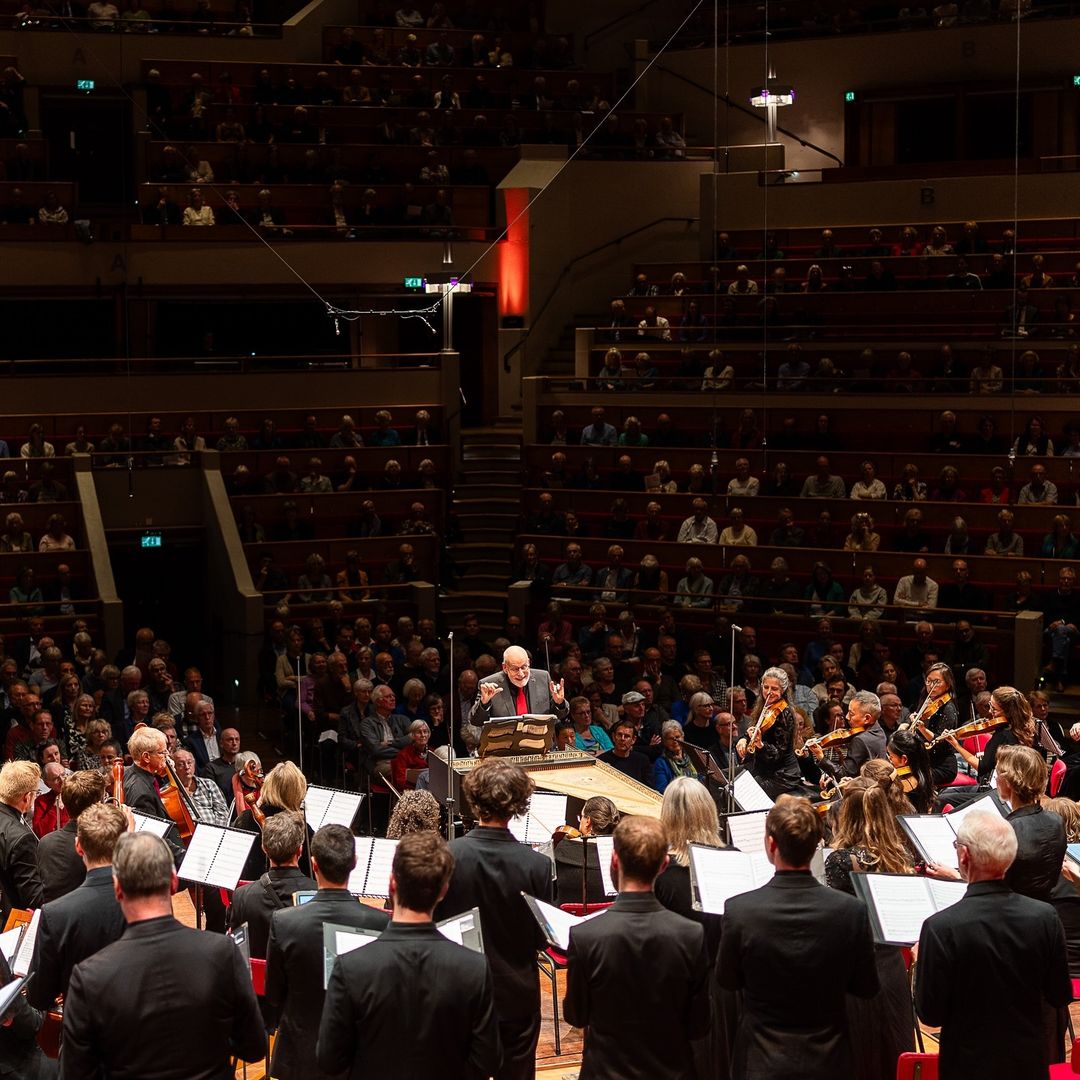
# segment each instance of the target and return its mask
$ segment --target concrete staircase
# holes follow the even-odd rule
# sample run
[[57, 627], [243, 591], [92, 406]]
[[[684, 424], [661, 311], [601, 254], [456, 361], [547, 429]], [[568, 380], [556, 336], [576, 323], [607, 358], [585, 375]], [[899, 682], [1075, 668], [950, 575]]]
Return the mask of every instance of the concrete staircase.
[[501, 632], [505, 620], [506, 592], [511, 573], [514, 541], [520, 521], [522, 476], [522, 435], [520, 418], [501, 418], [491, 427], [463, 429], [461, 435], [462, 461], [452, 505], [462, 539], [449, 548], [453, 558], [464, 570], [454, 590], [448, 590], [440, 602], [444, 617], [450, 628], [460, 628], [462, 617], [471, 611], [476, 613], [485, 633]]

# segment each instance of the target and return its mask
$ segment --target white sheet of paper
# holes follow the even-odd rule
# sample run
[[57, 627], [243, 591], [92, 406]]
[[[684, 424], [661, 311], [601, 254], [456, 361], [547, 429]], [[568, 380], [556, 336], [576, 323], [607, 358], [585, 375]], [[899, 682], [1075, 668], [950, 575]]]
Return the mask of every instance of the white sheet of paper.
[[967, 883], [962, 881], [953, 881], [941, 880], [927, 877], [925, 880], [937, 911], [941, 911], [955, 904], [965, 895], [967, 888]]
[[734, 896], [754, 890], [767, 882], [775, 873], [764, 852], [752, 854], [731, 849], [715, 848], [704, 845], [690, 844], [691, 867], [702, 909], [705, 913], [722, 914], [727, 900]]
[[204, 823], [198, 823], [177, 873], [181, 879], [198, 882], [214, 887], [234, 889], [241, 877], [245, 863], [257, 838], [255, 834], [240, 830], [229, 829]]
[[883, 938], [890, 942], [905, 944], [918, 942], [923, 922], [936, 911], [932, 896], [926, 885], [927, 879], [921, 877], [868, 874], [866, 880], [878, 916]]
[[21, 927], [15, 927], [4, 933], [0, 934], [0, 950], [10, 966], [13, 964], [14, 958], [23, 932]]
[[953, 825], [945, 818], [938, 816], [905, 816], [903, 820], [916, 838], [925, 854], [931, 861], [947, 867], [958, 868], [958, 858], [954, 843], [956, 836]]
[[533, 898], [547, 925], [548, 935], [564, 953], [569, 947], [570, 931], [574, 926], [605, 914], [607, 909], [602, 909], [584, 916], [576, 916], [569, 914], [554, 906], [539, 899]]
[[757, 812], [731, 815], [726, 819], [733, 847], [745, 853], [752, 854], [764, 851], [766, 810]]
[[958, 832], [961, 824], [968, 814], [982, 812], [996, 814], [1004, 817], [1001, 807], [995, 798], [988, 793], [973, 800], [961, 808], [955, 810], [944, 816], [944, 820], [950, 824], [954, 832]]
[[335, 940], [337, 955], [340, 956], [370, 944], [377, 940], [378, 936], [369, 936], [365, 934], [355, 934], [339, 931], [335, 932]]
[[616, 896], [618, 892], [611, 875], [611, 862], [614, 842], [612, 836], [599, 836], [590, 839], [589, 843], [595, 845], [605, 894], [609, 896]]
[[327, 824], [337, 824], [349, 828], [364, 797], [362, 793], [349, 792], [314, 786], [307, 788], [304, 805], [305, 816], [308, 827], [315, 831]]
[[135, 811], [131, 811], [135, 824], [135, 832], [141, 832], [146, 831], [163, 838], [173, 826], [173, 822], [149, 816]]
[[40, 919], [40, 909], [36, 909], [33, 913], [30, 921], [26, 928], [11, 966], [13, 973], [18, 976], [24, 976], [29, 973], [32, 961]]
[[749, 772], [743, 771], [736, 776], [733, 787], [736, 800], [740, 808], [745, 811], [770, 810], [774, 804], [774, 800], [768, 796], [755, 779]]
[[0, 989], [0, 1016], [3, 1016], [10, 1008], [26, 980], [20, 977], [17, 977]]
[[374, 897], [389, 897], [389, 882], [394, 854], [397, 846], [397, 841], [370, 837], [354, 837], [357, 855], [357, 864], [349, 879], [348, 890], [357, 894]]
[[537, 793], [532, 796], [528, 812], [512, 819], [509, 825], [510, 830], [519, 842], [538, 844], [550, 842], [553, 830], [566, 823], [567, 796], [548, 793]]

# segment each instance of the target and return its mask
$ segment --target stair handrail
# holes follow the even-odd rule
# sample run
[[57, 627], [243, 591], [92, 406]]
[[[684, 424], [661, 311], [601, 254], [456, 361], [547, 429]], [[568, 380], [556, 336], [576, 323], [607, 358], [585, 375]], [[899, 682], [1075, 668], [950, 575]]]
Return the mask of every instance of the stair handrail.
[[[660, 63], [654, 63], [654, 68], [721, 102], [727, 107], [745, 114], [765, 126], [768, 122], [763, 110], [750, 108], [735, 100], [727, 93], [719, 93], [689, 77]], [[787, 128], [777, 125], [777, 132], [788, 136], [804, 148], [812, 150], [836, 162], [839, 167], [845, 166], [843, 160], [824, 148], [819, 146]]]
[[683, 216], [664, 216], [639, 226], [573, 257], [566, 263], [556, 277], [555, 282], [537, 311], [530, 319], [530, 324], [523, 336], [503, 355], [503, 372], [510, 373], [510, 362], [514, 355], [526, 345], [535, 327], [565, 280], [568, 273], [576, 264], [610, 247], [618, 245], [631, 237], [665, 223], [680, 222], [688, 226], [699, 223], [700, 218]]

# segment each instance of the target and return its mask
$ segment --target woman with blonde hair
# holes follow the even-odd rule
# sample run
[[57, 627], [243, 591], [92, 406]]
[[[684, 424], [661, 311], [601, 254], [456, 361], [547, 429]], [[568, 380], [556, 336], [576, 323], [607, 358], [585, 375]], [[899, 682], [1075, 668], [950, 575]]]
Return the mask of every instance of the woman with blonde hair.
[[[834, 849], [825, 863], [826, 885], [853, 895], [852, 874], [865, 872], [913, 874], [913, 862], [883, 786], [862, 775], [845, 785], [833, 839]], [[905, 963], [898, 946], [875, 945], [875, 955], [880, 987], [875, 997], [864, 999], [847, 996], [853, 1067], [850, 1074], [864, 1080], [893, 1080], [898, 1054], [915, 1050], [910, 1008], [910, 996]]]
[[[705, 931], [707, 955], [710, 965], [714, 962], [719, 947], [722, 916], [696, 911], [693, 906], [689, 864], [689, 849], [691, 844], [723, 847], [716, 804], [705, 785], [697, 779], [681, 776], [672, 780], [666, 787], [661, 808], [661, 821], [667, 838], [669, 855], [667, 866], [654, 882], [654, 896], [664, 907], [701, 924]], [[719, 990], [711, 978], [713, 1021], [709, 1034], [691, 1044], [699, 1076], [728, 1076], [729, 1048], [733, 1041], [737, 1020], [737, 999], [729, 992]]]
[[851, 517], [850, 530], [844, 541], [843, 550], [848, 551], [871, 552], [877, 551], [880, 545], [881, 538], [879, 534], [874, 531], [874, 523], [870, 514], [865, 512], [857, 512]]
[[916, 810], [905, 793], [895, 766], [889, 760], [877, 758], [864, 762], [860, 770], [860, 776], [877, 784], [882, 790], [890, 807], [894, 814], [915, 814]]
[[[307, 790], [307, 782], [303, 774], [292, 761], [283, 761], [271, 769], [266, 775], [253, 808], [249, 807], [241, 811], [237, 806], [238, 816], [233, 824], [235, 828], [257, 833], [261, 829], [253, 809], [257, 809], [266, 818], [285, 811], [301, 811]], [[260, 843], [255, 843], [252, 848], [241, 875], [241, 880], [254, 881], [270, 868]], [[306, 850], [300, 860], [300, 868], [310, 876]]]

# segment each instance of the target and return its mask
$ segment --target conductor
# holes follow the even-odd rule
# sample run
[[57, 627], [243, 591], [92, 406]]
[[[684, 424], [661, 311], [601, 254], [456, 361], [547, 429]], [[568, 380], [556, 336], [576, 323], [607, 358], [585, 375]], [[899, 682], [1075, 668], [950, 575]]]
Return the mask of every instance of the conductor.
[[501, 672], [483, 679], [478, 686], [478, 695], [469, 717], [470, 723], [480, 728], [486, 720], [533, 714], [554, 714], [561, 720], [567, 713], [562, 679], [557, 684], [552, 681], [548, 672], [540, 669], [531, 670], [528, 653], [520, 646], [510, 646], [504, 652]]

